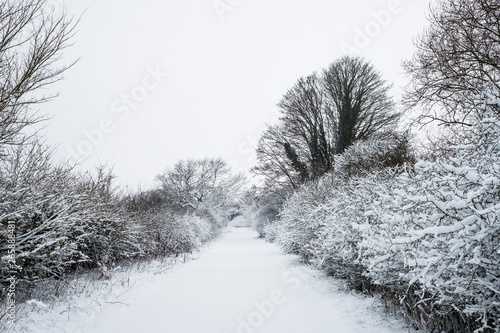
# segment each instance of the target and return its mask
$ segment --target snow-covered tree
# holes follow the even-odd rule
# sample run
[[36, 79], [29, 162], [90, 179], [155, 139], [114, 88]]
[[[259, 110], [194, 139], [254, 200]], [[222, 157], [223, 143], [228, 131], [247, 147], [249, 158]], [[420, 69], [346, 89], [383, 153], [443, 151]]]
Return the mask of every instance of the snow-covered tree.
[[[429, 17], [430, 25], [416, 40], [417, 50], [412, 60], [405, 62], [404, 66], [411, 79], [406, 96], [406, 103], [411, 107], [418, 106], [423, 111], [418, 120], [423, 123], [430, 122], [437, 120], [444, 123], [470, 125], [476, 117], [475, 113], [482, 101], [482, 95], [487, 91], [498, 98], [500, 94], [500, 24], [500, 5], [497, 0], [440, 0], [432, 6]], [[500, 109], [494, 108], [493, 112], [500, 116]]]
[[173, 199], [175, 203], [181, 207], [190, 209], [195, 211], [203, 206], [220, 207], [227, 204], [236, 199], [240, 194], [245, 183], [245, 177], [241, 174], [234, 174], [228, 164], [220, 158], [206, 158], [198, 160], [190, 159], [178, 161], [172, 168], [169, 168], [156, 177], [160, 182], [161, 187], [166, 196]]

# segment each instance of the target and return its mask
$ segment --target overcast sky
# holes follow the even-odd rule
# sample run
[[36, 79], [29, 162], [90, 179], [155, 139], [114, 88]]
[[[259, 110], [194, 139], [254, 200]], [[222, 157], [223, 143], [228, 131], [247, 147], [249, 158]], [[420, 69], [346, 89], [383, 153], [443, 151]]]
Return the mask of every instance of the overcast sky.
[[[267, 124], [277, 120], [277, 102], [299, 77], [318, 71], [348, 52], [360, 55], [371, 61], [387, 80], [395, 83], [394, 95], [398, 96], [405, 81], [401, 66], [401, 60], [411, 57], [414, 49], [411, 41], [426, 25], [427, 0], [363, 0], [341, 1], [315, 0], [141, 0], [67, 0], [65, 6], [69, 16], [83, 15], [75, 36], [73, 46], [64, 52], [63, 62], [81, 58], [77, 64], [65, 73], [65, 79], [51, 87], [60, 93], [58, 98], [42, 106], [42, 111], [53, 116], [46, 130], [49, 144], [58, 145], [57, 158], [79, 159], [83, 169], [99, 163], [107, 163], [113, 166], [119, 185], [150, 187], [155, 176], [178, 160], [187, 158], [222, 157], [237, 169], [246, 170], [255, 164], [254, 149], [260, 134]], [[59, 11], [63, 0], [48, 0]]]

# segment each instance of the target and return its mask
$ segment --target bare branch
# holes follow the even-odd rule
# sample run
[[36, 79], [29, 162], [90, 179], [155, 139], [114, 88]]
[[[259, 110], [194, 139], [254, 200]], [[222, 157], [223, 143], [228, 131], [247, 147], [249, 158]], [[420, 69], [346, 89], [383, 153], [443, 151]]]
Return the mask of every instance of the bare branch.
[[57, 66], [63, 51], [70, 45], [69, 41], [74, 35], [76, 23], [72, 19], [68, 19], [65, 14], [56, 15], [54, 11], [47, 11], [46, 0], [23, 0], [19, 1], [5, 1], [0, 6], [0, 145], [15, 145], [23, 141], [24, 129], [29, 126], [45, 120], [46, 116], [38, 114], [31, 109], [33, 105], [45, 102], [53, 98], [57, 94], [45, 95], [38, 93], [42, 89], [61, 79], [64, 72], [73, 65], [75, 61], [63, 66]]

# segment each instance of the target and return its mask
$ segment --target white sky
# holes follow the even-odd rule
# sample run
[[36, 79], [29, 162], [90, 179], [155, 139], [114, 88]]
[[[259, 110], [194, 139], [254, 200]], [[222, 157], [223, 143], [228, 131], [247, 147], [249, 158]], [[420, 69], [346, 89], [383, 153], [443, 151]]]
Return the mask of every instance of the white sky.
[[[277, 103], [298, 78], [323, 68], [344, 54], [347, 45], [357, 48], [360, 54], [370, 60], [386, 79], [395, 83], [394, 95], [398, 95], [404, 82], [401, 60], [410, 57], [414, 49], [411, 41], [426, 25], [425, 15], [428, 5], [427, 0], [363, 0], [341, 1], [313, 0], [220, 0], [119, 0], [66, 0], [66, 10], [71, 17], [84, 13], [74, 40], [75, 44], [65, 52], [63, 62], [81, 58], [79, 62], [65, 74], [65, 79], [51, 88], [61, 93], [58, 98], [42, 106], [42, 111], [54, 116], [47, 127], [48, 143], [58, 145], [58, 158], [68, 158], [73, 154], [87, 152], [81, 159], [83, 168], [106, 162], [113, 165], [119, 184], [136, 188], [140, 183], [143, 188], [151, 185], [155, 176], [178, 160], [188, 158], [221, 157], [237, 168], [247, 170], [255, 164], [254, 148], [265, 125], [276, 119]], [[151, 71], [168, 73], [167, 77], [160, 76], [155, 80]], [[60, 11], [62, 0], [48, 0]], [[215, 10], [216, 3], [228, 11]], [[367, 37], [361, 36], [360, 31], [369, 32]]]

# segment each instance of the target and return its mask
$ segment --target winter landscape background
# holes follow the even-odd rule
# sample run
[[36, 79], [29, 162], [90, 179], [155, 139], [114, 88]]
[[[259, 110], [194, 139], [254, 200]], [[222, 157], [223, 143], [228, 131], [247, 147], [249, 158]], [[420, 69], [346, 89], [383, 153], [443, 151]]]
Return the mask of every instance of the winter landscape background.
[[479, 332], [500, 332], [500, 4], [495, 0], [359, 1], [349, 5], [324, 4], [320, 1], [266, 4], [240, 1], [196, 1], [184, 4], [124, 1], [121, 5], [74, 1], [8, 0], [0, 2], [0, 330], [7, 332]]

